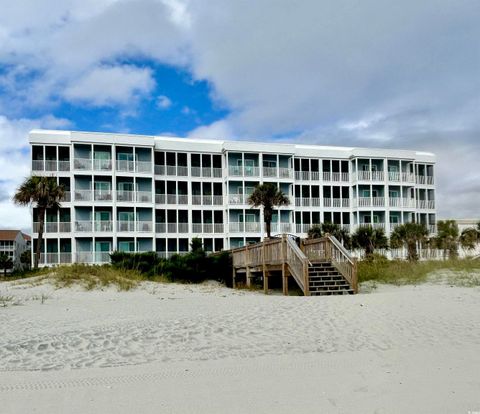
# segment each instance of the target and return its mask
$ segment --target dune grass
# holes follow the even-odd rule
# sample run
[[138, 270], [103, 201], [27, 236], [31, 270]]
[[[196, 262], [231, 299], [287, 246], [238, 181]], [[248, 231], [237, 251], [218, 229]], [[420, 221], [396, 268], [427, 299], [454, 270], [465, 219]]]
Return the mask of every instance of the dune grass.
[[370, 281], [380, 283], [400, 285], [411, 284], [420, 284], [431, 280], [435, 274], [443, 275], [441, 279], [452, 285], [463, 286], [480, 286], [480, 260], [463, 259], [439, 261], [437, 260], [413, 262], [395, 260], [391, 261], [380, 258], [375, 258], [374, 260], [364, 261], [360, 261], [358, 265], [359, 283]]

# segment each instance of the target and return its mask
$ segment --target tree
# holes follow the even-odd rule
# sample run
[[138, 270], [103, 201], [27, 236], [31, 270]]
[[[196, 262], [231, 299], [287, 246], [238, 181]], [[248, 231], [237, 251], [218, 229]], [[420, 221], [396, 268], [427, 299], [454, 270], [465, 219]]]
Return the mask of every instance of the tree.
[[39, 224], [38, 231], [39, 236], [37, 242], [34, 263], [34, 267], [38, 268], [41, 249], [43, 242], [43, 238], [45, 215], [47, 209], [58, 209], [60, 206], [60, 201], [64, 195], [64, 189], [62, 185], [58, 185], [55, 177], [37, 176], [31, 176], [24, 181], [17, 190], [13, 198], [14, 203], [25, 206], [35, 204], [38, 210], [38, 220]]
[[379, 228], [374, 228], [371, 226], [362, 226], [357, 229], [353, 235], [352, 240], [352, 246], [364, 249], [366, 258], [370, 258], [373, 254], [375, 249], [388, 248], [388, 240], [383, 229]]
[[322, 224], [313, 225], [308, 231], [307, 238], [311, 239], [320, 238], [327, 234], [333, 235], [336, 239], [340, 241], [347, 249], [351, 249], [351, 237], [348, 231], [337, 224], [327, 222]]
[[13, 262], [12, 260], [7, 254], [3, 253], [1, 254], [0, 255], [0, 268], [4, 270], [4, 274], [5, 278], [7, 274], [7, 270], [14, 268], [13, 267]]
[[445, 258], [448, 255], [449, 258], [456, 258], [458, 255], [458, 247], [459, 231], [458, 226], [455, 220], [441, 220], [437, 222], [437, 234], [436, 238], [437, 246], [444, 251]]
[[424, 224], [416, 223], [407, 223], [395, 227], [390, 237], [390, 243], [392, 248], [399, 248], [405, 246], [407, 247], [407, 260], [412, 261], [418, 260], [417, 248], [417, 244], [426, 241], [428, 234], [428, 229]]
[[289, 199], [282, 191], [278, 189], [276, 185], [272, 183], [264, 183], [256, 186], [253, 192], [248, 199], [248, 203], [253, 207], [263, 207], [265, 227], [268, 239], [271, 235], [271, 224], [274, 207], [286, 206], [289, 205]]
[[476, 244], [480, 242], [480, 232], [478, 232], [476, 228], [467, 228], [462, 231], [460, 236], [459, 238], [459, 242], [461, 246], [464, 250], [471, 250], [475, 249], [476, 245]]
[[20, 261], [23, 266], [24, 269], [30, 269], [31, 265], [31, 253], [30, 249], [23, 252], [20, 257]]

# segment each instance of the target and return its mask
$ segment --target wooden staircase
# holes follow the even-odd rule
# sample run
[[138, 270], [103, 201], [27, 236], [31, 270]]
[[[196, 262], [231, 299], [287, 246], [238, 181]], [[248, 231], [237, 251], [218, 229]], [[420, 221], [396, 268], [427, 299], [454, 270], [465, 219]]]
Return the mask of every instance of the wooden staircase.
[[351, 286], [341, 273], [333, 266], [331, 262], [318, 262], [310, 265], [308, 270], [309, 274], [309, 291], [311, 296], [334, 295], [340, 295], [353, 294], [354, 292]]
[[232, 250], [233, 276], [233, 286], [235, 286], [238, 273], [245, 273], [247, 286], [249, 287], [252, 273], [262, 272], [265, 292], [268, 293], [268, 277], [272, 272], [281, 271], [283, 290], [284, 294], [288, 294], [288, 277], [293, 277], [305, 296], [311, 296], [349, 294], [357, 293], [358, 288], [357, 277], [357, 265], [356, 260], [352, 258], [346, 249], [332, 236], [311, 240], [306, 240], [299, 247], [288, 235], [284, 235], [280, 238], [272, 239]]

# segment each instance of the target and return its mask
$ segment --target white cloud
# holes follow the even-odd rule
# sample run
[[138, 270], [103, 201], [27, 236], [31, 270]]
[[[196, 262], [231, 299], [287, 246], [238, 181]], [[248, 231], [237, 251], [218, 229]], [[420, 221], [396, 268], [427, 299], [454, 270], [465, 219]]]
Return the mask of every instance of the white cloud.
[[23, 230], [31, 228], [29, 209], [12, 205], [11, 199], [16, 189], [23, 179], [29, 175], [30, 171], [30, 148], [28, 142], [28, 133], [31, 129], [38, 128], [65, 128], [71, 126], [71, 123], [65, 119], [48, 116], [37, 119], [10, 119], [0, 114], [0, 164], [2, 167], [2, 175], [0, 179], [0, 227], [18, 228]]
[[105, 67], [106, 66], [95, 68], [77, 81], [76, 83], [71, 85], [64, 90], [63, 96], [72, 101], [79, 101], [96, 106], [102, 106], [119, 104], [124, 105], [133, 101], [137, 96], [149, 94], [155, 86], [155, 82], [153, 78], [151, 69], [147, 68], [139, 68], [128, 65], [123, 66]]
[[158, 109], [164, 110], [170, 108], [172, 104], [172, 102], [167, 96], [163, 95], [159, 96], [158, 96], [156, 100], [156, 105]]

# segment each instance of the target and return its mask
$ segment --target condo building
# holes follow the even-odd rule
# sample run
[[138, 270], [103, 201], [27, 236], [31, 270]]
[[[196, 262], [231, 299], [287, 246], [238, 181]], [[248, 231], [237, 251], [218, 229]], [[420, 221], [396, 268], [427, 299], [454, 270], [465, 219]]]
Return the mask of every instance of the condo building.
[[[259, 241], [264, 237], [262, 210], [249, 207], [247, 200], [257, 184], [268, 182], [276, 184], [290, 199], [290, 205], [276, 209], [272, 224], [272, 234], [289, 233], [304, 237], [312, 225], [325, 222], [336, 223], [353, 233], [358, 226], [367, 225], [383, 228], [388, 235], [396, 225], [413, 221], [425, 224], [433, 234], [436, 222], [434, 169], [436, 157], [431, 153], [416, 151], [234, 141], [188, 139], [171, 137], [65, 131], [33, 130], [29, 136], [32, 158], [32, 174], [54, 176], [66, 190], [59, 211], [47, 211], [41, 265], [76, 262], [93, 263], [109, 263], [109, 253], [115, 250], [131, 252], [155, 251], [163, 257], [188, 251], [192, 238], [201, 238], [207, 251], [217, 251]], [[38, 240], [38, 211], [33, 205], [33, 250]]]

